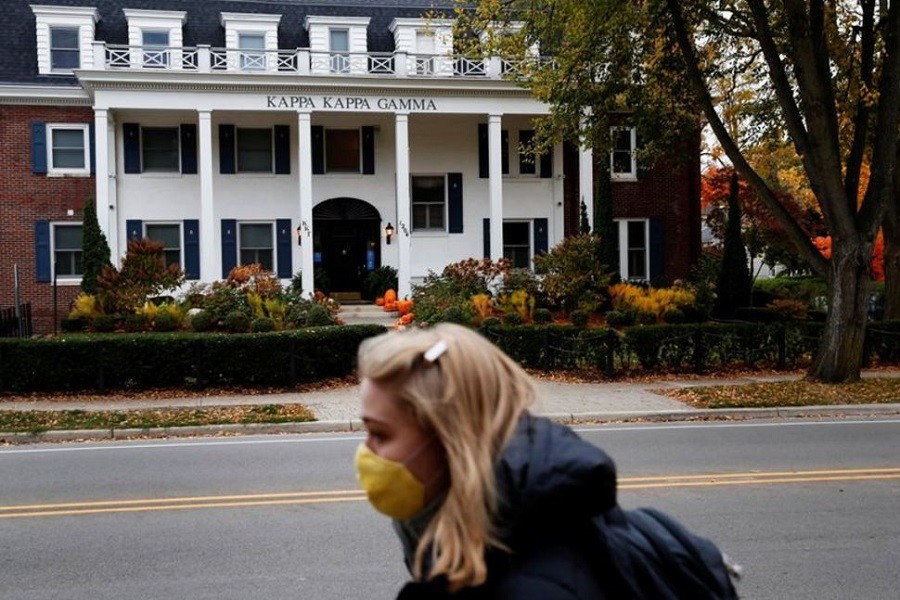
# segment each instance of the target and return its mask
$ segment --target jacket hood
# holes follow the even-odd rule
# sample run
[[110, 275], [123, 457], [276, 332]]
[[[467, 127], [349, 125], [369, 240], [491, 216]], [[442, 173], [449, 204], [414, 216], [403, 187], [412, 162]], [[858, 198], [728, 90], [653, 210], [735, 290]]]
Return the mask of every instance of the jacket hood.
[[536, 528], [564, 526], [569, 523], [583, 523], [585, 517], [607, 511], [616, 505], [616, 472], [614, 462], [605, 452], [583, 440], [572, 429], [526, 412], [520, 419], [514, 436], [500, 454], [495, 471], [500, 499], [497, 523], [500, 538], [508, 542]]

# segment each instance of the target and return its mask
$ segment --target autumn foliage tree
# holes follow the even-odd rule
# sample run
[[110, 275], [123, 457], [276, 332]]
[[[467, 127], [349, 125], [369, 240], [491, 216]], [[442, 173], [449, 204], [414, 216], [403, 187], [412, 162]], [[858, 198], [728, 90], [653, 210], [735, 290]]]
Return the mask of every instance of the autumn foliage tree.
[[[502, 40], [487, 51], [518, 51], [523, 58], [536, 43], [554, 62], [533, 61], [518, 71], [537, 97], [551, 106], [551, 116], [538, 128], [539, 135], [587, 139], [602, 149], [609, 144], [609, 115], [626, 113], [647, 136], [648, 146], [680, 136], [701, 112], [729, 160], [781, 226], [784, 236], [827, 283], [829, 310], [819, 348], [807, 376], [830, 382], [857, 380], [860, 373], [871, 274], [869, 268], [873, 245], [891, 196], [900, 109], [900, 4], [883, 0], [828, 1], [700, 0], [644, 0], [638, 3], [608, 0], [478, 0], [469, 12], [471, 40]], [[757, 139], [790, 142], [833, 242], [831, 258], [824, 258], [794, 215], [783, 205], [766, 179], [755, 169], [744, 151]], [[720, 82], [742, 92], [737, 114], [724, 115]], [[869, 164], [871, 176], [864, 187], [861, 181], [862, 164]], [[732, 123], [750, 135], [736, 141]], [[525, 23], [515, 34], [501, 35], [516, 30], [515, 22]]]
[[142, 305], [150, 298], [179, 286], [184, 280], [183, 273], [177, 264], [166, 265], [163, 251], [164, 247], [162, 243], [145, 238], [129, 240], [126, 254], [119, 269], [109, 265], [104, 268], [97, 282], [97, 296], [107, 313], [131, 312]]

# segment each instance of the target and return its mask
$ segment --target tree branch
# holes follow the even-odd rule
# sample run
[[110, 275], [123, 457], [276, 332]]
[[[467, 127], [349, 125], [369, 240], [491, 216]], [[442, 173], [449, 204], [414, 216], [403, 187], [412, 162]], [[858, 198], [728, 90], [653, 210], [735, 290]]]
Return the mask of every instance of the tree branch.
[[665, 0], [672, 18], [672, 23], [690, 81], [709, 123], [722, 146], [735, 168], [752, 186], [764, 204], [769, 209], [784, 228], [787, 236], [808, 261], [813, 270], [824, 277], [829, 277], [829, 263], [812, 243], [804, 230], [777, 199], [772, 191], [761, 177], [749, 164], [727, 130], [716, 110], [700, 69], [695, 51], [678, 0]]
[[[860, 173], [868, 133], [869, 117], [868, 100], [867, 95], [874, 91], [873, 79], [874, 71], [875, 38], [874, 25], [874, 6], [875, 0], [862, 0], [862, 28], [860, 46], [861, 53], [860, 64], [860, 75], [861, 85], [854, 118], [854, 135], [847, 159], [845, 181], [845, 194], [849, 202], [853, 202], [853, 210], [856, 211], [856, 203], [859, 191]], [[848, 81], [852, 81], [852, 73], [848, 73]]]

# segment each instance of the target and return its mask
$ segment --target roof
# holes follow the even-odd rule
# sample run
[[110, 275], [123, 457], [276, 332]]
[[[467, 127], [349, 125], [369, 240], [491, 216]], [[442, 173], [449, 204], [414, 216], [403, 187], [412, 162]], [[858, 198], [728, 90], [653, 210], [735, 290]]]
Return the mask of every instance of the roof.
[[128, 44], [127, 22], [122, 9], [186, 11], [183, 46], [189, 47], [204, 43], [218, 48], [225, 45], [223, 28], [220, 23], [220, 12], [281, 14], [282, 18], [278, 29], [279, 47], [287, 49], [309, 46], [309, 39], [303, 23], [306, 16], [363, 16], [372, 18], [368, 30], [368, 49], [373, 52], [390, 52], [394, 50], [394, 41], [388, 27], [394, 18], [416, 18], [436, 9], [450, 11], [455, 4], [453, 0], [246, 0], [5, 0], [5, 25], [0, 30], [0, 83], [76, 86], [74, 76], [38, 74], [34, 15], [30, 5], [45, 5], [75, 7], [88, 6], [97, 8], [99, 15], [95, 38], [108, 44]]

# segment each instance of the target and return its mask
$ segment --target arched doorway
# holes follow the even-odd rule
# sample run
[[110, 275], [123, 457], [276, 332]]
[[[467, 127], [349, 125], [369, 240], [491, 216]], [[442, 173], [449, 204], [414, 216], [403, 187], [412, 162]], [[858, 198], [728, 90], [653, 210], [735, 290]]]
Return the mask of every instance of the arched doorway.
[[329, 291], [332, 295], [337, 294], [345, 300], [360, 298], [365, 294], [364, 282], [367, 275], [381, 264], [380, 249], [380, 214], [372, 205], [359, 199], [343, 197], [326, 200], [313, 208], [313, 245], [315, 266], [322, 269], [327, 278]]

